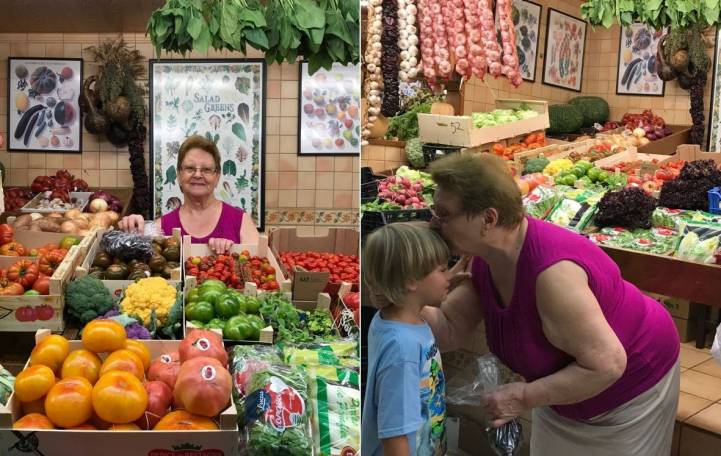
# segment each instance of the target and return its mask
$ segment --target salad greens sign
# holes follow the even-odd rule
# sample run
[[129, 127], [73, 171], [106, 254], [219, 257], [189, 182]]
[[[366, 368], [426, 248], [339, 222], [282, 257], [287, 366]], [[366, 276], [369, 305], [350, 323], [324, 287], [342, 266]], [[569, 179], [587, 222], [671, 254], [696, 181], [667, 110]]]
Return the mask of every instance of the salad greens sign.
[[253, 217], [254, 222], [262, 230], [264, 221], [263, 180], [265, 63], [260, 60], [234, 60], [212, 61], [190, 60], [150, 60], [151, 108], [151, 145], [150, 156], [153, 187], [153, 215], [158, 217], [181, 206], [183, 197], [178, 182], [177, 160], [180, 146], [187, 137], [200, 134], [215, 143], [221, 155], [221, 175], [215, 196], [229, 204], [241, 208]]

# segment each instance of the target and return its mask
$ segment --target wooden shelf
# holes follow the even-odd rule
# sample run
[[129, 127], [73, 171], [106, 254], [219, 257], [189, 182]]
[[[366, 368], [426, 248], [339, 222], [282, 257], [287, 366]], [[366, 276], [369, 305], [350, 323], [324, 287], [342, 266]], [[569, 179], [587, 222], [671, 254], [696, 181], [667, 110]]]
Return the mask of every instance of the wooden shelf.
[[406, 143], [405, 141], [392, 140], [378, 139], [369, 139], [368, 141], [369, 145], [384, 146], [391, 147], [404, 148]]

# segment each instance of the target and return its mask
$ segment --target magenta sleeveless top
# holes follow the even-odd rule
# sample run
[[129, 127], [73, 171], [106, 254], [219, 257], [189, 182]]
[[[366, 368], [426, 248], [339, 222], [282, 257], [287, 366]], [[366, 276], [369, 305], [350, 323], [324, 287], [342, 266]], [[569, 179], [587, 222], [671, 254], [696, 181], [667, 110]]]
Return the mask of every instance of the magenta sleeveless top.
[[656, 301], [644, 295], [632, 284], [623, 280], [618, 267], [601, 249], [583, 236], [541, 220], [528, 217], [528, 231], [519, 257], [515, 286], [510, 304], [505, 308], [500, 306], [487, 263], [478, 257], [473, 259], [471, 272], [475, 289], [480, 296], [485, 316], [485, 326], [490, 350], [509, 367], [529, 382], [553, 374], [574, 361], [571, 356], [553, 346], [544, 335], [536, 303], [536, 279], [539, 274], [554, 264], [564, 260], [573, 261], [585, 270], [590, 288], [598, 301], [604, 315], [625, 349], [627, 356], [627, 365], [623, 376], [607, 389], [596, 396], [575, 404], [551, 406], [555, 411], [564, 417], [578, 421], [587, 420], [620, 406], [651, 388], [674, 366], [680, 351], [679, 337], [671, 317], [665, 308]]
[[[207, 244], [210, 238], [221, 238], [230, 240], [236, 243], [240, 243], [240, 231], [244, 214], [243, 210], [227, 204], [223, 201], [220, 219], [212, 232], [207, 236], [201, 238], [191, 237], [191, 242], [198, 244]], [[161, 217], [161, 228], [166, 236], [172, 234], [172, 230], [177, 227], [181, 228], [181, 235], [187, 235], [188, 234], [182, 225], [179, 214], [180, 207]]]

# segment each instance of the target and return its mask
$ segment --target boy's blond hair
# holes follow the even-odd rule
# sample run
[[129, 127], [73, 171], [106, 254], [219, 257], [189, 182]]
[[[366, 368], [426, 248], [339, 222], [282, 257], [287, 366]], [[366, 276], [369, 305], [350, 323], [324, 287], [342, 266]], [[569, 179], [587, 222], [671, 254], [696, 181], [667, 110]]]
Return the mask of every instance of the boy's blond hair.
[[422, 280], [440, 265], [447, 263], [450, 255], [449, 249], [438, 233], [430, 229], [429, 223], [412, 222], [410, 223], [396, 223], [384, 226], [368, 236], [362, 255], [362, 278], [372, 292], [388, 299], [390, 303], [380, 299], [370, 298], [376, 307], [383, 308], [391, 304], [400, 304], [406, 295], [406, 288], [411, 282]]

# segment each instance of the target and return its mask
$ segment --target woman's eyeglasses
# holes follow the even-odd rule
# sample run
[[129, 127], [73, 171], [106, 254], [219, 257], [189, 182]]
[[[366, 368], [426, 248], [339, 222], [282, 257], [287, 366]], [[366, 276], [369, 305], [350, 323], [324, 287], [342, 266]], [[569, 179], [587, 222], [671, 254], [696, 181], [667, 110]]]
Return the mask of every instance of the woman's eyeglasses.
[[209, 176], [213, 175], [217, 172], [216, 168], [208, 167], [201, 167], [181, 166], [180, 171], [189, 176], [193, 176], [197, 170], [204, 176]]

